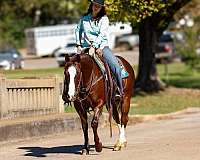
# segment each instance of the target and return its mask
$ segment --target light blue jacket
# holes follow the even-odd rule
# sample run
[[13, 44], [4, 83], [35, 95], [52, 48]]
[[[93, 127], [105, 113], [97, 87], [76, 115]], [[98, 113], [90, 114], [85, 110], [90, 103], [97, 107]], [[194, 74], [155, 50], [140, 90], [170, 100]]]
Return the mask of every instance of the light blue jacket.
[[[96, 48], [100, 48], [102, 49], [106, 46], [108, 46], [108, 36], [109, 20], [107, 16], [103, 16], [99, 21], [99, 22], [92, 20], [92, 18], [91, 14], [88, 14], [88, 15], [81, 17], [76, 29], [75, 28], [76, 39], [76, 43], [77, 45], [81, 45], [85, 48], [87, 48], [91, 46], [91, 45]], [[92, 41], [92, 45], [91, 43]]]

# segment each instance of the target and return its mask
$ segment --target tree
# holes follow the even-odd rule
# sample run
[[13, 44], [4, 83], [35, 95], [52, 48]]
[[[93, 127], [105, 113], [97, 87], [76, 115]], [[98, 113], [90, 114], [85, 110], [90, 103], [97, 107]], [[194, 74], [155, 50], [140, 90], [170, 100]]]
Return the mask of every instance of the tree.
[[24, 30], [27, 28], [39, 26], [52, 25], [60, 24], [65, 23], [72, 23], [76, 22], [79, 18], [80, 14], [82, 14], [86, 9], [88, 3], [87, 0], [58, 0], [60, 1], [54, 0], [33, 0], [29, 1], [25, 0], [0, 0], [0, 48], [15, 47], [20, 48], [18, 47], [23, 47], [24, 41]]
[[181, 8], [189, 2], [190, 0], [143, 0], [116, 0], [118, 1], [107, 0], [107, 5], [110, 6], [108, 10], [111, 17], [116, 20], [125, 21], [129, 21], [134, 24], [137, 23], [138, 27], [140, 40], [139, 49], [139, 67], [138, 74], [136, 80], [136, 91], [140, 90], [148, 92], [156, 92], [164, 89], [164, 85], [160, 80], [158, 76], [155, 61], [155, 47], [158, 40], [173, 18], [174, 14]]
[[182, 56], [183, 63], [184, 62], [191, 67], [192, 70], [198, 69], [200, 62], [200, 54], [197, 53], [197, 48], [200, 47], [198, 41], [199, 38], [198, 35], [200, 29], [198, 27], [199, 24], [192, 27], [186, 27], [183, 29], [184, 39], [182, 43], [181, 42], [177, 43], [177, 49], [178, 53]]
[[[200, 26], [200, 1], [196, 0], [193, 0], [193, 1], [180, 10], [175, 16], [176, 20], [179, 21], [180, 21], [181, 18], [182, 22], [185, 22], [181, 25], [179, 25], [179, 27], [178, 31], [183, 34], [183, 38], [181, 41], [177, 41], [177, 45], [176, 43], [177, 48], [177, 52], [181, 55], [183, 62], [184, 62], [188, 65], [194, 70], [195, 70], [199, 69], [200, 61], [200, 55], [198, 51], [197, 53], [197, 48], [200, 48]], [[186, 22], [191, 22], [192, 19], [193, 25], [188, 26], [188, 23]]]

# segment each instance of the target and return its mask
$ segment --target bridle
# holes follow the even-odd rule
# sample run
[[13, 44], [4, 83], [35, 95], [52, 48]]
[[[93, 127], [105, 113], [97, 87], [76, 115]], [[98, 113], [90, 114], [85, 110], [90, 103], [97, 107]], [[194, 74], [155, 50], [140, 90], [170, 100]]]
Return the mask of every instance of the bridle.
[[[92, 73], [90, 74], [89, 83], [88, 82], [87, 87], [84, 87], [83, 80], [83, 74], [81, 70], [81, 66], [79, 66], [75, 63], [69, 66], [74, 66], [77, 72], [76, 76], [75, 77], [76, 81], [75, 82], [75, 92], [72, 100], [68, 102], [65, 103], [69, 103], [73, 101], [78, 100], [80, 102], [81, 102], [86, 99], [87, 99], [90, 94], [92, 87], [96, 85], [97, 82], [103, 78], [103, 75], [102, 75], [99, 77], [95, 79], [94, 66], [94, 62], [92, 62]], [[64, 87], [66, 87], [66, 76], [65, 78]], [[76, 79], [78, 75], [80, 76], [78, 77], [80, 78]], [[78, 82], [77, 86], [76, 83], [76, 82]], [[69, 95], [66, 96], [69, 98]]]

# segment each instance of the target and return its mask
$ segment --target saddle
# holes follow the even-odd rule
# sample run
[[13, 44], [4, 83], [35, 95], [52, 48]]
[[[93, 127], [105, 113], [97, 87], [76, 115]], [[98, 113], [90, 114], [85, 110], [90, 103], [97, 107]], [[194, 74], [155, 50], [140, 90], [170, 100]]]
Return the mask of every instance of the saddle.
[[[107, 109], [112, 109], [112, 101], [118, 93], [119, 94], [120, 94], [120, 90], [118, 84], [117, 86], [117, 81], [110, 68], [102, 56], [96, 53], [94, 55], [90, 55], [94, 60], [100, 69], [102, 73], [104, 81], [105, 89], [106, 101], [106, 105]], [[89, 49], [87, 48], [81, 53], [89, 54]], [[118, 61], [121, 67], [124, 68], [123, 64], [118, 58]], [[122, 97], [116, 97], [121, 101], [123, 100]]]
[[[92, 56], [96, 63], [99, 67], [103, 75], [104, 79], [106, 100], [106, 104], [108, 104], [106, 106], [110, 108], [112, 107], [112, 101], [115, 97], [116, 99], [116, 95], [120, 95], [120, 90], [118, 85], [117, 84], [117, 80], [113, 73], [112, 72], [110, 68], [102, 56], [96, 53]], [[118, 61], [121, 67], [124, 67], [121, 61], [118, 58]], [[120, 101], [122, 101], [122, 97], [117, 96], [119, 97], [117, 97]]]

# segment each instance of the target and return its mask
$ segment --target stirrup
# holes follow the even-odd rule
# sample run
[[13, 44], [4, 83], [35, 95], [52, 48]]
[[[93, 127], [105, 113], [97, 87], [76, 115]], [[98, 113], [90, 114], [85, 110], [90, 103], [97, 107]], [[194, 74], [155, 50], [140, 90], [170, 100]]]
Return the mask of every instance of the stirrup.
[[117, 93], [115, 96], [115, 98], [120, 99], [121, 97], [121, 95]]
[[122, 93], [121, 92], [120, 88], [118, 86], [117, 91], [115, 95], [115, 98], [119, 98], [119, 99], [123, 98], [124, 94]]

